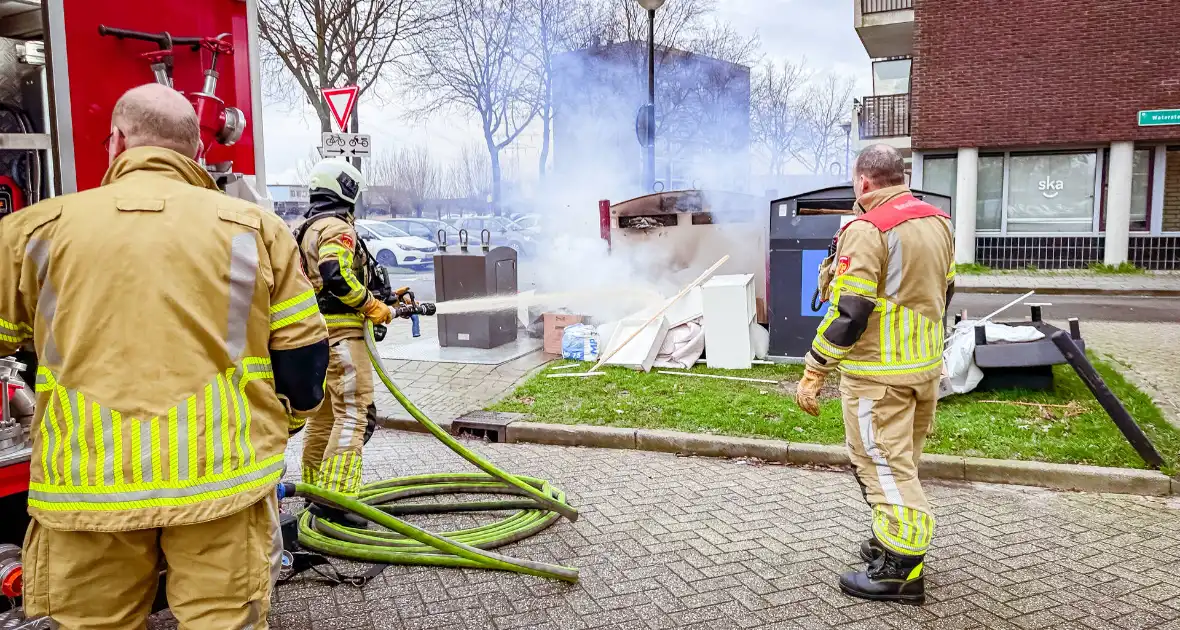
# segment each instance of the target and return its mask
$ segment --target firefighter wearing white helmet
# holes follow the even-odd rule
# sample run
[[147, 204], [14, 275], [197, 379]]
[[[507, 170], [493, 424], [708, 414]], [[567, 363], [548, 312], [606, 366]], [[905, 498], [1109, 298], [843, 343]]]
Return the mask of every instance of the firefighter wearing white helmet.
[[[310, 206], [305, 221], [296, 234], [307, 274], [315, 289], [319, 305], [327, 323], [331, 347], [324, 403], [308, 420], [302, 458], [302, 477], [304, 482], [353, 496], [358, 494], [361, 483], [362, 449], [376, 426], [373, 373], [368, 363], [363, 327], [366, 318], [377, 324], [388, 324], [393, 316], [390, 308], [369, 292], [368, 255], [354, 228], [355, 204], [367, 185], [359, 170], [341, 159], [326, 159], [313, 168], [309, 180]], [[364, 522], [345, 513], [315, 506], [321, 517], [362, 527]]]

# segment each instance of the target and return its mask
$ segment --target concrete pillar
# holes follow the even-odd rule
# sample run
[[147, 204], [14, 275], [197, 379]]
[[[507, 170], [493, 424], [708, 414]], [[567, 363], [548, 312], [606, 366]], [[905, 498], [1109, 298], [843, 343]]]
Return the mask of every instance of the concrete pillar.
[[1118, 265], [1128, 260], [1130, 211], [1132, 194], [1134, 142], [1116, 142], [1111, 144], [1108, 171], [1108, 190], [1106, 202], [1105, 257], [1104, 262], [1108, 265]]
[[911, 169], [910, 188], [915, 189], [922, 190], [924, 177], [924, 165], [922, 152], [917, 151], [913, 151], [911, 161]]
[[976, 219], [978, 172], [978, 148], [960, 148], [957, 157], [957, 173], [956, 196], [954, 200], [955, 216], [955, 236], [956, 262], [960, 264], [975, 264]]

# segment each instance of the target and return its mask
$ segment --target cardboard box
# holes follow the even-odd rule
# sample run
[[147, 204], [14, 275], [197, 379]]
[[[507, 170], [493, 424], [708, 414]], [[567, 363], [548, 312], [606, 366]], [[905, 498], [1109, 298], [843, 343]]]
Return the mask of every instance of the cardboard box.
[[544, 318], [544, 352], [547, 354], [562, 355], [562, 337], [565, 328], [572, 325], [582, 323], [585, 317], [579, 315], [552, 313], [545, 313]]

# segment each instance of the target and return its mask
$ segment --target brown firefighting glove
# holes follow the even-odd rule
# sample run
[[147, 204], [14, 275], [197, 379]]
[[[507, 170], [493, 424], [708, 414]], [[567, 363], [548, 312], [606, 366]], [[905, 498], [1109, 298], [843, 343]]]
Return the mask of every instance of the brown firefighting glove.
[[366, 303], [360, 309], [364, 316], [375, 324], [382, 325], [392, 323], [393, 313], [389, 306], [374, 297], [370, 297]]
[[796, 402], [800, 409], [811, 416], [818, 417], [820, 412], [818, 396], [826, 377], [826, 373], [808, 366], [798, 384], [796, 395]]

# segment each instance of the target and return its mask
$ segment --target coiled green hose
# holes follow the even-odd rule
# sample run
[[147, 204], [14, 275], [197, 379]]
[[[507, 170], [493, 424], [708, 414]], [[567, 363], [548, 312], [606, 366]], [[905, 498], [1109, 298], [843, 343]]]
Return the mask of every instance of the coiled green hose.
[[[299, 541], [302, 546], [328, 555], [368, 562], [503, 570], [572, 582], [578, 581], [578, 569], [514, 558], [488, 551], [537, 534], [563, 516], [575, 522], [579, 512], [568, 504], [564, 493], [544, 480], [511, 475], [465, 447], [432, 421], [404, 396], [386, 372], [372, 336], [372, 323], [366, 323], [365, 339], [369, 357], [380, 380], [412, 417], [449, 448], [484, 472], [480, 473], [450, 473], [413, 476], [375, 482], [363, 486], [357, 499], [305, 483], [294, 484], [296, 494], [319, 504], [345, 510], [391, 530], [387, 532], [348, 527], [304, 512], [299, 524]], [[474, 528], [434, 534], [399, 519], [396, 515], [494, 511], [519, 510], [507, 518]], [[516, 495], [519, 499], [438, 503], [397, 503], [406, 498], [456, 494]]]

